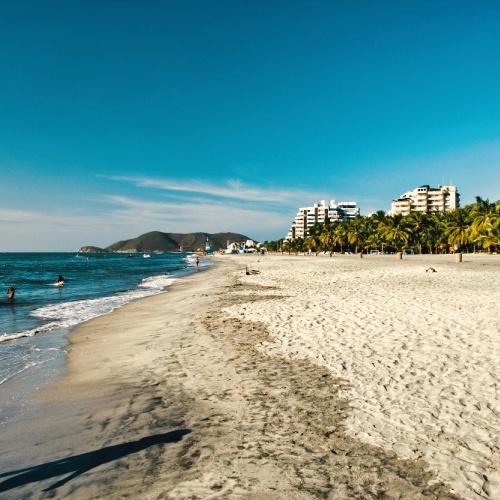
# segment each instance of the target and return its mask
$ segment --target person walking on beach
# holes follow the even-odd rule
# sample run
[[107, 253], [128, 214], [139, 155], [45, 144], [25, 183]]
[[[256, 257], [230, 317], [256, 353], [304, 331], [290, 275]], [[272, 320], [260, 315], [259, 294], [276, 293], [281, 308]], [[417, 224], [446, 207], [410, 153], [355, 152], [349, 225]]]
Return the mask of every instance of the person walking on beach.
[[16, 288], [13, 286], [12, 286], [8, 288], [6, 294], [7, 292], [7, 297], [9, 302], [13, 302], [15, 297]]
[[196, 258], [196, 263], [197, 271], [199, 271], [199, 268], [200, 260], [198, 255]]

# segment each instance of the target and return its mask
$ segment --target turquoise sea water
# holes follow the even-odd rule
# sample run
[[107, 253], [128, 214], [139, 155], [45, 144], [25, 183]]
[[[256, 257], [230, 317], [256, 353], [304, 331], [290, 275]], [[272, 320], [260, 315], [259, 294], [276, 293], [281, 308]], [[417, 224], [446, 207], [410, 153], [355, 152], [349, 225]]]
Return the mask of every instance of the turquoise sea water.
[[[193, 254], [179, 253], [150, 254], [150, 258], [144, 258], [142, 254], [135, 254], [132, 259], [125, 254], [105, 254], [77, 255], [73, 253], [2, 253], [0, 257], [0, 396], [8, 394], [10, 399], [18, 394], [17, 386], [35, 378], [42, 381], [58, 370], [64, 358], [64, 348], [67, 343], [65, 335], [69, 328], [89, 319], [109, 312], [132, 300], [159, 293], [178, 278], [193, 271], [196, 265]], [[14, 284], [17, 290], [14, 304], [7, 303], [6, 289]], [[66, 279], [64, 287], [60, 288], [54, 286], [55, 279], [59, 273]], [[0, 401], [0, 415], [2, 408], [2, 401]]]

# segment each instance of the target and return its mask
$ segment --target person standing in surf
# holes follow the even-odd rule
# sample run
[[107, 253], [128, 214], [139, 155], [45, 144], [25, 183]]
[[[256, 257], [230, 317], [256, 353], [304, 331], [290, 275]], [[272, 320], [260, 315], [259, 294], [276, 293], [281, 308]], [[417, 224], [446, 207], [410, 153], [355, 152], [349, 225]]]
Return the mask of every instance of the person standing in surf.
[[200, 260], [198, 255], [196, 258], [196, 263], [197, 271], [199, 271], [199, 268]]
[[7, 292], [7, 297], [9, 302], [13, 302], [15, 297], [16, 289], [14, 286], [12, 286], [8, 288], [6, 294]]

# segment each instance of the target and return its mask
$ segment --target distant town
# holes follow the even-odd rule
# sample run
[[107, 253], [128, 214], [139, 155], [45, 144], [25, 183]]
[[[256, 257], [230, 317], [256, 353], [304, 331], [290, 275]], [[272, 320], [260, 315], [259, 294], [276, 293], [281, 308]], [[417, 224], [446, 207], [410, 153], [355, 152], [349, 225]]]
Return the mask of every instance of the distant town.
[[424, 253], [433, 254], [444, 253], [479, 252], [496, 253], [500, 248], [500, 230], [499, 221], [500, 201], [490, 201], [477, 196], [474, 203], [460, 207], [460, 195], [456, 185], [432, 187], [428, 185], [421, 185], [393, 199], [389, 213], [382, 210], [362, 216], [356, 201], [323, 200], [310, 206], [299, 208], [285, 237], [279, 240], [263, 242], [265, 249], [272, 252], [286, 252], [290, 254], [312, 253], [317, 254], [353, 253], [361, 255], [368, 253]]
[[[422, 185], [404, 193], [392, 201], [390, 215], [400, 214], [407, 215], [413, 212], [425, 213], [448, 212], [459, 208], [460, 195], [456, 186], [452, 185], [433, 188], [428, 185]], [[307, 237], [308, 229], [317, 224], [355, 219], [361, 213], [356, 201], [337, 201], [333, 198], [328, 203], [324, 200], [307, 207], [300, 207], [292, 223], [289, 231], [285, 239], [290, 240]]]

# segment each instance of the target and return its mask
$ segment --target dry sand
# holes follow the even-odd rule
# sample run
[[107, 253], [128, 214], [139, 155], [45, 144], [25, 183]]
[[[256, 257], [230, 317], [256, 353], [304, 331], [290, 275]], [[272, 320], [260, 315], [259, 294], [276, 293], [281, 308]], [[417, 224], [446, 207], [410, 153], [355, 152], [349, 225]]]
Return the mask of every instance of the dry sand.
[[[452, 257], [413, 257], [398, 262], [392, 257], [356, 257], [337, 256], [331, 259], [308, 257], [252, 258], [244, 260], [261, 271], [260, 275], [247, 277], [242, 282], [270, 286], [279, 286], [280, 302], [258, 301], [225, 308], [228, 317], [262, 322], [272, 338], [260, 345], [261, 351], [287, 357], [292, 360], [305, 359], [324, 367], [347, 384], [341, 395], [349, 401], [350, 410], [346, 423], [347, 433], [355, 439], [392, 451], [402, 458], [425, 460], [438, 477], [466, 498], [500, 498], [500, 258], [496, 256], [466, 256], [463, 264], [452, 264]], [[430, 264], [436, 269], [436, 273], [424, 272]]]
[[[498, 397], [493, 393], [498, 377], [498, 345], [490, 343], [498, 332], [498, 265], [481, 266], [480, 261], [458, 267], [439, 265], [437, 274], [425, 275], [422, 261], [395, 262], [382, 259], [255, 257], [221, 257], [219, 266], [181, 281], [164, 294], [141, 300], [82, 325], [72, 334], [67, 376], [40, 393], [40, 411], [13, 424], [0, 439], [0, 498], [243, 498], [248, 499], [365, 498], [453, 498], [450, 485], [466, 497], [495, 495], [494, 471], [498, 464]], [[263, 273], [246, 278], [242, 270], [246, 262]]]

